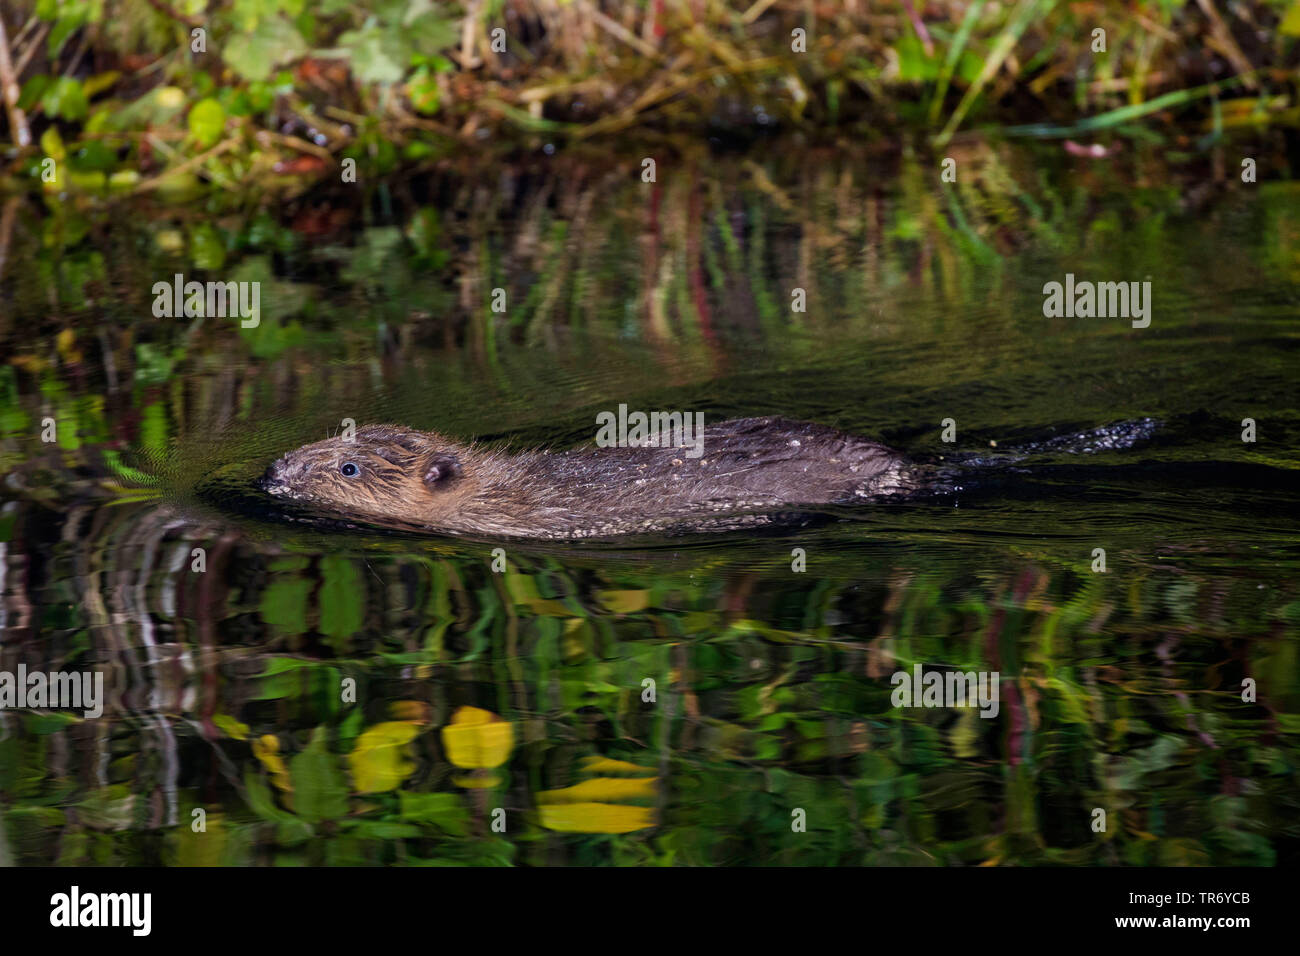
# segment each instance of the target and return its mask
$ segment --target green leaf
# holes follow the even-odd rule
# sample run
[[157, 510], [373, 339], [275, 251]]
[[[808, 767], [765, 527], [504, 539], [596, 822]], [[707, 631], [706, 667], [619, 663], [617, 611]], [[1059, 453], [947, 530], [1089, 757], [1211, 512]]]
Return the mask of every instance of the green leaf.
[[307, 49], [306, 43], [295, 28], [281, 17], [272, 17], [260, 21], [253, 31], [243, 38], [233, 38], [223, 53], [226, 63], [244, 78], [251, 81], [265, 80], [278, 65], [292, 61], [302, 55]]
[[51, 82], [51, 78], [45, 74], [37, 74], [23, 84], [17, 105], [24, 110], [30, 111], [43, 97]]
[[134, 170], [118, 170], [110, 175], [108, 185], [110, 192], [128, 192], [135, 188], [140, 181], [140, 174]]
[[422, 265], [434, 268], [440, 268], [446, 264], [447, 254], [440, 246], [441, 229], [437, 210], [432, 207], [422, 207], [413, 216], [405, 234], [418, 253], [414, 260]]
[[168, 123], [184, 108], [186, 101], [184, 92], [176, 86], [163, 86], [155, 89], [133, 101], [122, 105], [109, 114], [101, 108], [96, 113], [96, 119], [104, 115], [103, 130], [137, 130], [147, 125], [162, 126]]
[[350, 51], [352, 73], [362, 82], [391, 84], [401, 81], [410, 58], [410, 50], [400, 30], [382, 30], [374, 25], [360, 30], [348, 31], [339, 37], [338, 45]]
[[188, 126], [191, 134], [200, 148], [207, 148], [216, 143], [224, 130], [225, 112], [220, 103], [214, 98], [207, 98], [198, 102], [191, 108], [188, 118]]
[[229, 715], [218, 713], [213, 716], [212, 722], [229, 737], [238, 740], [246, 740], [250, 729], [248, 725], [241, 722]]
[[327, 748], [325, 727], [316, 727], [307, 748], [290, 760], [290, 770], [294, 788], [294, 808], [301, 818], [311, 823], [341, 818], [348, 813], [347, 785], [334, 754]]
[[55, 711], [43, 713], [28, 713], [23, 726], [27, 732], [37, 735], [45, 735], [64, 731], [71, 725], [77, 723], [80, 719], [75, 715], [70, 713]]
[[42, 149], [48, 157], [60, 162], [66, 158], [66, 151], [57, 127], [51, 126], [40, 136], [40, 144]]
[[1300, 0], [1295, 0], [1288, 9], [1279, 27], [1280, 32], [1284, 35], [1291, 36], [1300, 36]]
[[356, 822], [352, 831], [357, 836], [368, 839], [385, 840], [410, 839], [426, 836], [417, 827], [398, 823], [379, 820], [362, 820]]
[[70, 77], [60, 77], [53, 85], [46, 90], [42, 98], [42, 106], [49, 117], [73, 120], [85, 118], [88, 108], [88, 101], [80, 82]]
[[417, 112], [426, 115], [431, 115], [437, 112], [440, 102], [441, 92], [436, 80], [430, 74], [428, 66], [422, 66], [415, 72], [407, 86], [407, 94]]
[[190, 253], [193, 264], [199, 269], [211, 271], [219, 270], [225, 262], [226, 252], [225, 245], [216, 229], [209, 223], [203, 223], [193, 228], [190, 234]]
[[275, 580], [269, 585], [263, 595], [259, 609], [263, 620], [277, 630], [286, 633], [297, 634], [304, 633], [307, 628], [306, 621], [307, 599], [314, 585], [311, 581], [297, 576]]
[[408, 19], [406, 35], [408, 41], [417, 53], [430, 57], [442, 50], [456, 45], [458, 38], [458, 27], [456, 22], [435, 11], [429, 11]]
[[92, 98], [99, 93], [112, 87], [121, 77], [120, 71], [112, 70], [90, 76], [83, 81], [83, 91], [88, 98]]
[[360, 572], [354, 562], [345, 555], [329, 555], [321, 560], [323, 583], [320, 598], [320, 631], [329, 636], [339, 638], [348, 637], [360, 630], [364, 620], [366, 588]]
[[136, 799], [125, 784], [118, 784], [89, 791], [77, 806], [78, 817], [85, 825], [95, 829], [114, 830], [126, 830], [131, 826]]
[[84, 143], [79, 146], [71, 161], [75, 169], [83, 171], [91, 171], [108, 172], [113, 170], [118, 162], [117, 152], [99, 141], [93, 140]]
[[279, 0], [234, 0], [232, 12], [235, 22], [239, 29], [244, 32], [254, 31], [261, 21], [276, 17], [282, 5]]
[[50, 33], [47, 43], [48, 54], [51, 61], [55, 60], [70, 36], [83, 26], [85, 21], [85, 15], [73, 12], [71, 15], [67, 14], [62, 15], [55, 24]]
[[257, 816], [265, 820], [278, 823], [277, 836], [283, 843], [292, 844], [309, 838], [313, 832], [310, 824], [276, 805], [269, 787], [252, 768], [246, 770], [244, 781], [250, 807]]
[[403, 821], [430, 824], [452, 835], [463, 836], [468, 832], [469, 815], [459, 796], [449, 793], [415, 793], [399, 790], [400, 814]]
[[160, 452], [165, 450], [168, 442], [169, 432], [167, 417], [167, 409], [162, 401], [152, 403], [145, 408], [142, 415], [141, 430], [141, 442], [144, 447]]
[[265, 669], [257, 676], [262, 677], [269, 677], [284, 673], [294, 672], [314, 666], [315, 663], [290, 657], [277, 657], [268, 660]]

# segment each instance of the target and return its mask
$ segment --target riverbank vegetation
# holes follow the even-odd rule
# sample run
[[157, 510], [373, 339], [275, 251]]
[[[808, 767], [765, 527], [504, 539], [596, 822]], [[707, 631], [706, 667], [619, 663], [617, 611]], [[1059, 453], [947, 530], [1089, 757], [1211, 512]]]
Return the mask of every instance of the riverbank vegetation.
[[1290, 130], [1300, 124], [1296, 74], [1300, 2], [1289, 0], [1226, 4], [1212, 0], [1118, 3], [998, 2], [724, 0], [468, 0], [464, 3], [255, 0], [17, 0], [0, 16], [0, 85], [4, 90], [5, 181], [53, 193], [187, 192], [206, 184], [237, 191], [338, 176], [350, 158], [364, 177], [456, 153], [554, 149], [630, 136], [744, 144], [772, 134], [877, 142], [907, 139], [941, 148], [971, 131], [1062, 139], [1073, 149], [1106, 152], [1111, 139], [1157, 139], [1173, 149], [1203, 149], [1232, 130]]

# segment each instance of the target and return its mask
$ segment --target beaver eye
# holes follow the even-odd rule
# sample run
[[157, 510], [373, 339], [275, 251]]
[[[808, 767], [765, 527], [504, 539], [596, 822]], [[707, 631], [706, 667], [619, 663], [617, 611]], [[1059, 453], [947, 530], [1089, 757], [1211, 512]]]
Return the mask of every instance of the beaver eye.
[[340, 472], [345, 477], [352, 478], [358, 476], [360, 469], [354, 462], [345, 462], [340, 465]]

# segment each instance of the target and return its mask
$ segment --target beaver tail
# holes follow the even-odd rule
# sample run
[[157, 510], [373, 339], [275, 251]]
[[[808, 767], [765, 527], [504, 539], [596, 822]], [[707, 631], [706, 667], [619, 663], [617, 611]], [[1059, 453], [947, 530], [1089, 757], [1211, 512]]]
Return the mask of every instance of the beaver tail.
[[1150, 440], [1159, 430], [1160, 424], [1155, 418], [1145, 417], [1112, 423], [1094, 428], [1010, 446], [987, 452], [960, 452], [920, 459], [923, 466], [929, 474], [924, 486], [938, 494], [949, 494], [997, 483], [1007, 476], [1028, 471], [1031, 459], [1096, 454], [1130, 449]]

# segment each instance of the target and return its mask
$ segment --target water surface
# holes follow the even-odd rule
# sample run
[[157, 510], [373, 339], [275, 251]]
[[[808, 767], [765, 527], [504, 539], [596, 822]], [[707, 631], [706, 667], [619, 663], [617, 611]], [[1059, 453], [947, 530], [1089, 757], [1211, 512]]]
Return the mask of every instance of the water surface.
[[[0, 547], [3, 593], [0, 669], [102, 670], [110, 696], [102, 718], [42, 709], [0, 710], [0, 859], [27, 864], [427, 864], [1270, 864], [1295, 860], [1300, 719], [1296, 366], [1300, 193], [1291, 183], [1206, 187], [1166, 173], [1153, 155], [1112, 167], [999, 147], [974, 147], [955, 186], [918, 160], [774, 149], [662, 164], [659, 184], [640, 183], [638, 164], [563, 157], [499, 169], [450, 168], [359, 190], [288, 198], [274, 214], [225, 202], [21, 211], [8, 247], [0, 395]], [[724, 417], [781, 413], [875, 436], [913, 455], [988, 453], [1142, 416], [1160, 422], [1153, 440], [1119, 452], [1038, 454], [1012, 479], [967, 495], [830, 512], [805, 526], [750, 533], [571, 544], [479, 541], [334, 528], [285, 520], [247, 484], [276, 456], [355, 422], [396, 422], [482, 441], [563, 447], [593, 438], [596, 414], [619, 406]], [[153, 318], [151, 286], [175, 275], [262, 283], [262, 321]], [[915, 666], [999, 673], [1000, 713], [891, 706], [892, 674]], [[1151, 281], [1153, 320], [1043, 317], [1043, 285], [1069, 274], [1095, 281]], [[57, 423], [57, 442], [41, 441], [43, 419]]]

